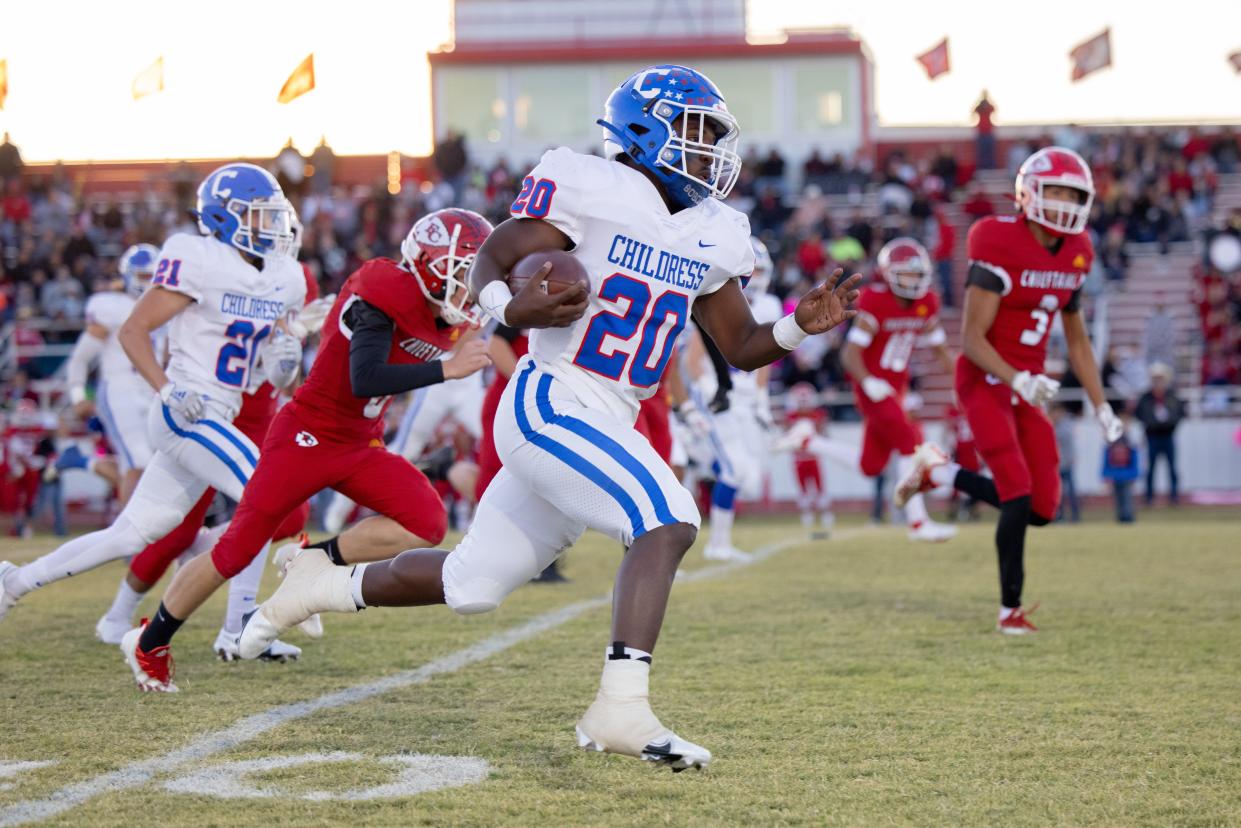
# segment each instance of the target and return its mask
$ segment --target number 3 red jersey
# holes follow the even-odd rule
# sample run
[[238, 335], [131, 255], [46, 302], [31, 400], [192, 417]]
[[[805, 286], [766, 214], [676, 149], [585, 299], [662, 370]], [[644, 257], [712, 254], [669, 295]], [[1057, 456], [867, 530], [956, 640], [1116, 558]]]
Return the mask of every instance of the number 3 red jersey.
[[967, 250], [971, 268], [979, 267], [995, 276], [1002, 285], [1000, 306], [986, 338], [1014, 369], [1039, 373], [1043, 371], [1049, 332], [1056, 314], [1062, 309], [1076, 310], [1080, 290], [1093, 261], [1094, 252], [1088, 234], [1065, 235], [1058, 250], [1053, 252], [1040, 244], [1022, 216], [991, 216], [976, 222], [968, 233]]
[[392, 397], [360, 398], [353, 395], [350, 378], [349, 352], [352, 335], [344, 319], [349, 306], [360, 299], [381, 311], [394, 322], [394, 330], [387, 362], [401, 364], [426, 362], [439, 357], [453, 347], [462, 329], [441, 325], [412, 274], [389, 259], [377, 258], [365, 263], [347, 279], [324, 323], [319, 349], [307, 380], [297, 391], [291, 404], [297, 407], [298, 417], [315, 436], [337, 439], [383, 439], [383, 415]]
[[865, 319], [876, 331], [862, 350], [862, 359], [867, 372], [885, 380], [902, 395], [908, 384], [910, 358], [916, 345], [933, 343], [920, 341], [939, 329], [940, 300], [936, 293], [930, 291], [917, 300], [904, 300], [894, 295], [886, 284], [873, 284], [863, 289], [856, 304], [860, 319]]

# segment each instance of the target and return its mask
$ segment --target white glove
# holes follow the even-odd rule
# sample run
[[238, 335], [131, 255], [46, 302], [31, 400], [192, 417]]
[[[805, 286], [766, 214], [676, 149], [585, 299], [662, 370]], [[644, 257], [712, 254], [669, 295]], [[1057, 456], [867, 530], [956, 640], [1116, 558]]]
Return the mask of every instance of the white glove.
[[774, 427], [774, 419], [771, 411], [769, 395], [766, 389], [759, 390], [759, 392], [756, 404], [756, 418], [760, 426], [766, 431], [771, 431]]
[[895, 394], [895, 389], [885, 380], [875, 376], [869, 375], [863, 379], [861, 385], [863, 392], [872, 402], [879, 402], [886, 398]]
[[692, 400], [686, 400], [677, 407], [675, 412], [679, 419], [698, 437], [707, 437], [711, 430], [711, 424], [707, 417]]
[[174, 382], [168, 382], [159, 391], [159, 397], [162, 403], [184, 420], [190, 423], [197, 422], [205, 412], [206, 397], [196, 391], [185, 389], [179, 389]]
[[1114, 412], [1110, 404], [1104, 402], [1096, 411], [1096, 419], [1103, 430], [1106, 442], [1110, 444], [1118, 440], [1123, 436], [1125, 429], [1123, 422]]
[[1029, 404], [1035, 406], [1041, 406], [1056, 395], [1060, 388], [1060, 383], [1042, 374], [1032, 374], [1028, 371], [1021, 371], [1014, 376], [1011, 386], [1014, 391]]
[[278, 330], [262, 349], [262, 367], [267, 378], [276, 388], [283, 389], [291, 385], [296, 378], [300, 367], [302, 355], [302, 345], [297, 337]]
[[319, 332], [336, 299], [336, 293], [311, 301], [299, 311], [291, 315], [287, 323], [290, 333], [303, 342], [308, 336]]

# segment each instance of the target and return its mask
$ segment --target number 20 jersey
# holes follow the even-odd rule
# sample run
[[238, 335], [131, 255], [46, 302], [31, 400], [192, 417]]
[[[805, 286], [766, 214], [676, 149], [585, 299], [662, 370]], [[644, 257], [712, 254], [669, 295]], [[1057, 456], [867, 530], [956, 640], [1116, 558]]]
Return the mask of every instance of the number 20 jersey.
[[573, 253], [591, 276], [591, 294], [585, 315], [568, 327], [536, 329], [530, 333], [530, 352], [538, 365], [574, 391], [584, 405], [605, 410], [623, 422], [635, 421], [639, 401], [654, 394], [696, 297], [716, 291], [730, 279], [748, 276], [755, 265], [747, 216], [712, 198], [672, 214], [654, 185], [643, 173], [617, 162], [560, 148], [547, 152], [527, 178], [511, 210], [513, 217], [543, 219], [562, 231], [574, 243]]
[[168, 327], [170, 360], [166, 373], [178, 386], [198, 391], [234, 415], [240, 408], [243, 392], [251, 386], [251, 379], [258, 366], [259, 351], [272, 332], [274, 324], [291, 310], [303, 307], [307, 284], [301, 266], [289, 256], [269, 257], [261, 270], [249, 264], [236, 249], [209, 236], [174, 234], [164, 243], [151, 284], [189, 296], [195, 302], [173, 318]]
[[971, 227], [967, 240], [967, 251], [971, 268], [978, 266], [994, 274], [1002, 284], [1000, 306], [986, 338], [1014, 369], [1039, 373], [1043, 371], [1051, 324], [1060, 309], [1076, 309], [1077, 297], [1093, 261], [1094, 251], [1086, 233], [1064, 236], [1059, 249], [1054, 252], [1041, 246], [1022, 216], [992, 216], [981, 219]]

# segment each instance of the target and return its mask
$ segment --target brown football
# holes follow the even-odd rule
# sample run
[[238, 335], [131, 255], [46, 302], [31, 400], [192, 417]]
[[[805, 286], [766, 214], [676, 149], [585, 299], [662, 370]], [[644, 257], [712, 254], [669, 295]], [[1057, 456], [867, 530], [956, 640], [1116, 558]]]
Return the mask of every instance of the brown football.
[[549, 249], [529, 254], [518, 261], [511, 270], [508, 281], [511, 291], [517, 294], [546, 262], [551, 262], [552, 269], [543, 285], [544, 291], [549, 294], [557, 294], [580, 282], [584, 282], [589, 292], [590, 278], [588, 273], [577, 257], [563, 250]]

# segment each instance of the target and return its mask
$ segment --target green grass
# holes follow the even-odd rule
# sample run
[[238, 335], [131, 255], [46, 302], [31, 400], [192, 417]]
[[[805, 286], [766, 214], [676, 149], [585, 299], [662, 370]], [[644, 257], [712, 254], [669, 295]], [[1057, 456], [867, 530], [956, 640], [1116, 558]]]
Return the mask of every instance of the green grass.
[[[1235, 510], [1143, 516], [1134, 527], [1098, 522], [1035, 531], [1028, 542], [1026, 595], [1044, 632], [1025, 640], [994, 633], [997, 593], [991, 523], [966, 526], [957, 542], [933, 547], [909, 545], [896, 530], [859, 530], [832, 542], [802, 542], [759, 564], [717, 579], [677, 585], [652, 674], [654, 708], [667, 725], [716, 753], [708, 772], [673, 774], [623, 758], [584, 753], [573, 748], [573, 724], [593, 696], [607, 634], [608, 610], [594, 611], [460, 672], [287, 724], [186, 770], [242, 759], [342, 751], [378, 757], [411, 752], [480, 757], [491, 765], [487, 782], [405, 798], [362, 802], [313, 802], [291, 798], [232, 800], [168, 792], [158, 779], [136, 789], [105, 794], [52, 820], [55, 824], [296, 825], [384, 824], [649, 825], [1233, 825], [1241, 823], [1241, 571]], [[18, 776], [0, 794], [0, 807], [46, 796], [58, 788], [170, 750], [255, 712], [418, 666], [548, 610], [607, 592], [619, 555], [613, 544], [592, 535], [568, 556], [568, 586], [522, 588], [494, 615], [463, 619], [439, 608], [328, 617], [326, 638], [305, 644], [305, 659], [292, 665], [218, 664], [209, 652], [224, 605], [219, 595], [177, 637], [179, 696], [135, 693], [119, 653], [92, 640], [93, 623], [106, 607], [122, 569], [113, 565], [32, 594], [0, 626], [0, 761], [57, 760], [58, 764]], [[341, 762], [271, 771], [250, 781], [301, 793], [382, 785], [395, 771], [373, 763]], [[790, 522], [741, 522], [736, 536], [750, 548], [797, 534]], [[0, 544], [0, 557], [28, 560], [54, 543]], [[694, 551], [685, 567], [704, 566]]]

